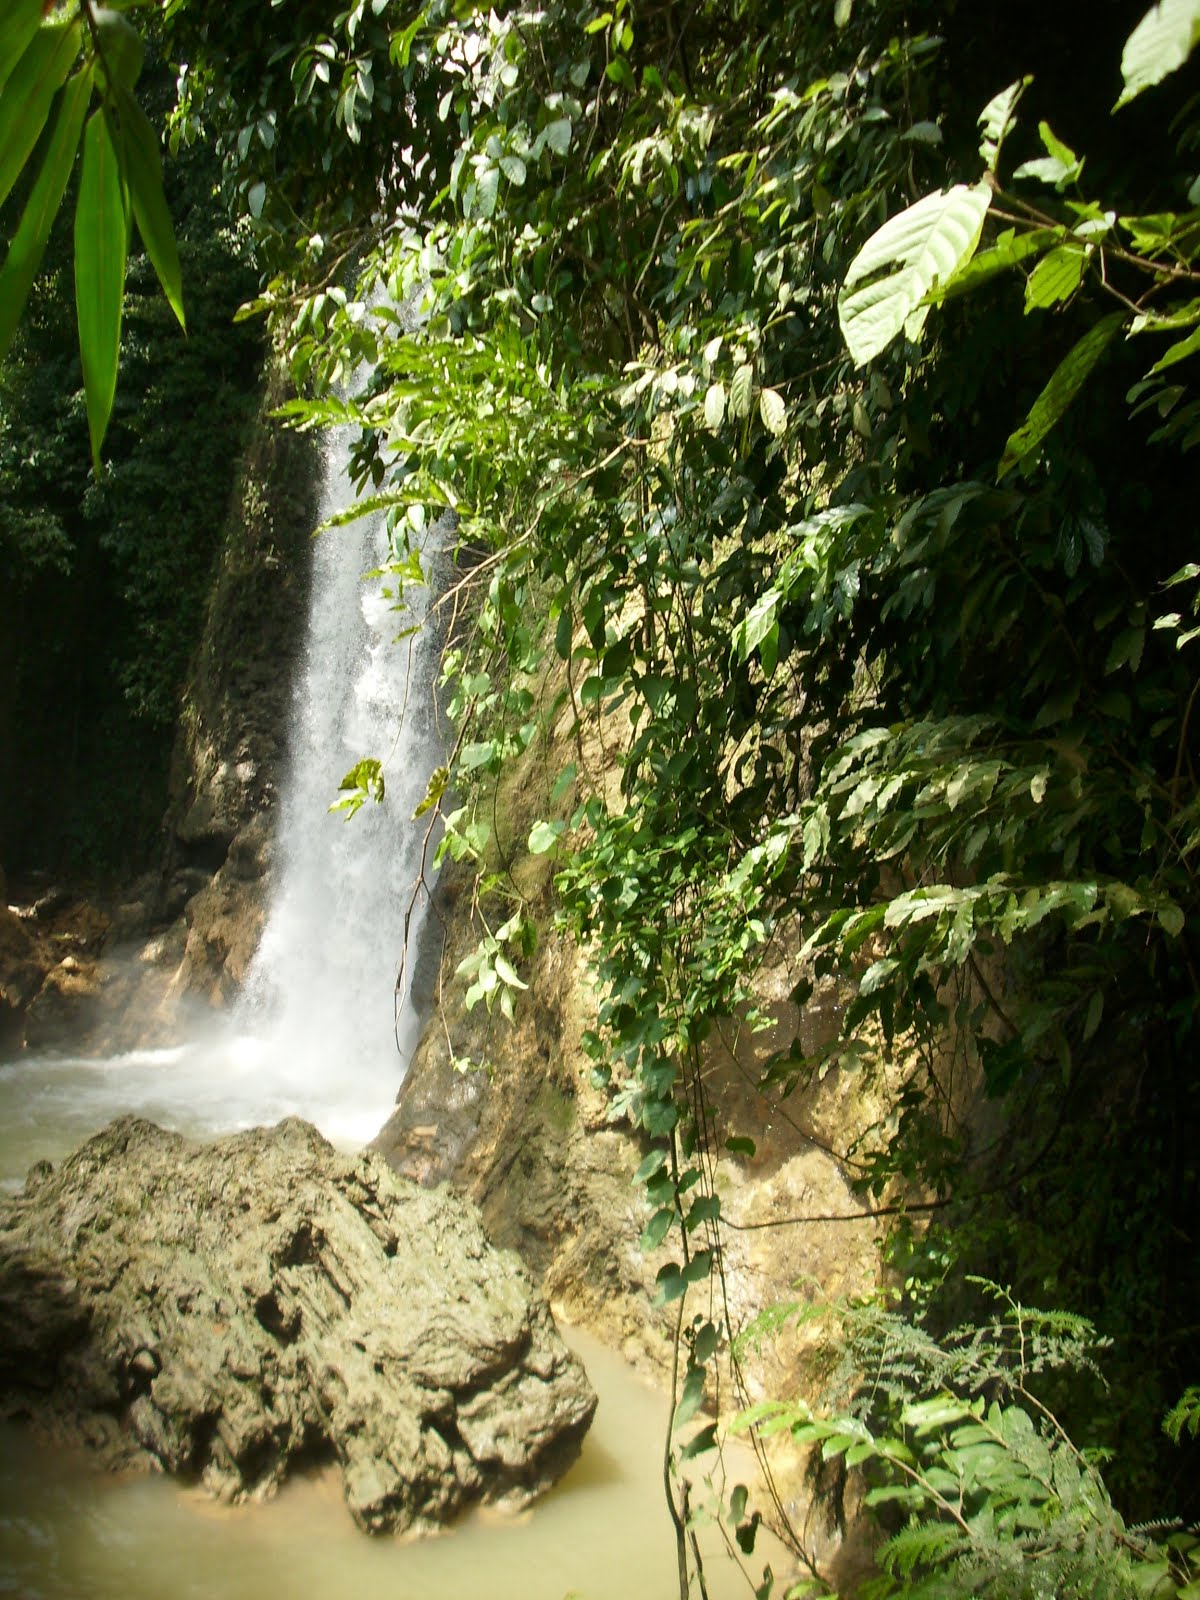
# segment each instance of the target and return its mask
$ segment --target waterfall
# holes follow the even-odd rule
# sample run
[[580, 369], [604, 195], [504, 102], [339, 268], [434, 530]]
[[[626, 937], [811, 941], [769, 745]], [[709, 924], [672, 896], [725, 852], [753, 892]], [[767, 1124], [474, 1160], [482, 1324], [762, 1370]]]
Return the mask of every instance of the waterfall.
[[[429, 626], [397, 642], [397, 635], [424, 621], [429, 589], [408, 585], [403, 610], [381, 594], [380, 580], [363, 577], [387, 559], [389, 543], [383, 516], [371, 516], [320, 536], [315, 547], [306, 647], [293, 702], [289, 766], [274, 852], [274, 894], [262, 940], [238, 1007], [239, 1048], [265, 1096], [316, 1121], [330, 1137], [358, 1141], [376, 1133], [392, 1106], [421, 1021], [407, 1004], [395, 1012], [393, 994], [410, 906], [410, 956], [428, 894], [420, 882], [426, 821], [411, 820], [440, 751], [434, 695], [438, 651]], [[353, 432], [333, 429], [325, 441], [322, 521], [348, 505], [352, 495], [348, 464]], [[366, 756], [381, 760], [386, 792], [381, 804], [369, 798], [353, 816], [329, 809], [345, 773]], [[436, 528], [423, 556], [426, 573], [436, 538]], [[424, 865], [426, 884], [432, 875], [431, 851]]]

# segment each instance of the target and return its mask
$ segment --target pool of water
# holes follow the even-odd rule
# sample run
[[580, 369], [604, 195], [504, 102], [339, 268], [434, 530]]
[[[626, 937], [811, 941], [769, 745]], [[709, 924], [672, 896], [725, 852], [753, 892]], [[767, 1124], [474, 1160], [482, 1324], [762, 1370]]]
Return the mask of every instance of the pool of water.
[[[576, 1331], [563, 1330], [582, 1358], [601, 1402], [579, 1462], [554, 1490], [519, 1517], [479, 1511], [438, 1537], [414, 1541], [369, 1538], [356, 1528], [343, 1505], [336, 1471], [290, 1484], [268, 1504], [228, 1508], [161, 1476], [112, 1477], [97, 1473], [85, 1458], [42, 1445], [17, 1425], [0, 1426], [0, 1596], [31, 1600], [374, 1600], [665, 1600], [677, 1593], [674, 1540], [662, 1493], [662, 1451], [669, 1406], [665, 1392], [646, 1383], [618, 1356]], [[58, 1160], [113, 1116], [132, 1110], [189, 1134], [201, 1136], [296, 1110], [308, 1116], [339, 1144], [352, 1145], [365, 1137], [352, 1118], [297, 1091], [294, 1104], [265, 1102], [250, 1054], [230, 1062], [212, 1048], [141, 1052], [108, 1061], [23, 1059], [0, 1067], [0, 1182], [15, 1189], [35, 1159]], [[701, 1531], [710, 1600], [733, 1600], [753, 1592], [713, 1524]], [[768, 1559], [778, 1574], [789, 1567], [781, 1549], [762, 1547], [755, 1559], [755, 1579]]]

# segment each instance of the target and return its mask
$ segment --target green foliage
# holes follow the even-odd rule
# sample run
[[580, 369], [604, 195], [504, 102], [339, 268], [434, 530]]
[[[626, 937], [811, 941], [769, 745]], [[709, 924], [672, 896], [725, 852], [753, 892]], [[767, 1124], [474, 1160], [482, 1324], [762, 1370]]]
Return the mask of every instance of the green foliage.
[[[1010, 7], [929, 7], [923, 35], [893, 1], [828, 8], [701, 4], [681, 34], [669, 8], [519, 8], [485, 15], [436, 1], [412, 15], [299, 6], [272, 62], [262, 22], [233, 5], [228, 26], [248, 28], [245, 54], [224, 63], [213, 45], [225, 23], [178, 19], [211, 45], [192, 69], [236, 104], [227, 166], [270, 253], [272, 276], [260, 298], [308, 390], [294, 417], [358, 425], [357, 484], [393, 533], [386, 582], [407, 582], [413, 523], [452, 511], [463, 558], [445, 679], [458, 745], [427, 799], [444, 818], [443, 853], [477, 865], [475, 909], [504, 926], [521, 909], [497, 821], [552, 715], [578, 759], [560, 799], [523, 815], [516, 847], [553, 857], [562, 919], [594, 957], [598, 1004], [585, 1044], [611, 1107], [662, 1154], [644, 1174], [650, 1245], [672, 1246], [658, 1292], [687, 1325], [688, 1296], [721, 1268], [715, 1161], [754, 1155], [705, 1089], [705, 1043], [718, 1020], [754, 1013], [755, 972], [776, 938], [801, 942], [812, 972], [847, 995], [840, 1037], [808, 1053], [799, 1037], [767, 1065], [762, 1087], [780, 1095], [835, 1068], [887, 1083], [888, 1113], [852, 1152], [865, 1202], [901, 1203], [911, 1183], [948, 1209], [923, 1258], [945, 1310], [968, 1256], [1096, 1311], [1122, 1371], [1102, 1420], [1124, 1449], [1110, 1481], [1129, 1500], [1154, 1491], [1146, 1427], [1186, 1385], [1195, 1275], [1173, 1270], [1161, 1240], [1195, 1250], [1197, 1079], [1195, 696], [1192, 448], [1200, 435], [1189, 362], [1200, 321], [1195, 109], [1164, 38], [1186, 11], [1159, 6], [1128, 43], [1124, 78], [1146, 138], [1085, 115], [998, 62], [1031, 49]], [[1106, 17], [1076, 30], [1056, 16], [1044, 66], [1086, 54], [1078, 83], [1116, 73], [1123, 42]], [[489, 924], [465, 971], [474, 999], [517, 1004]], [[347, 170], [411, 111], [426, 118], [421, 157]], [[1004, 1106], [1003, 1133], [985, 1149], [973, 1112], [984, 1096]], [[947, 1564], [937, 1543], [896, 1553], [896, 1568]], [[345, 400], [330, 392], [365, 360], [374, 374]], [[358, 278], [339, 283], [335, 231], [339, 250], [362, 253]], [[992, 1445], [1026, 1468], [1001, 1416]]]
[[[0, 205], [7, 199], [25, 167], [39, 167], [0, 274], [0, 361], [6, 354], [40, 264], [78, 152], [80, 171], [75, 208], [75, 297], [93, 468], [101, 475], [101, 447], [111, 418], [117, 375], [130, 223], [135, 222], [174, 313], [185, 326], [177, 246], [163, 193], [157, 139], [131, 92], [141, 72], [145, 49], [142, 38], [119, 9], [97, 7], [89, 0], [43, 7], [30, 0], [17, 0], [0, 43], [6, 54], [0, 88]], [[99, 103], [85, 123], [83, 118], [94, 92]]]
[[[178, 732], [190, 662], [202, 629], [216, 560], [233, 508], [234, 478], [254, 413], [263, 364], [260, 330], [230, 325], [232, 311], [255, 287], [247, 251], [213, 198], [214, 167], [209, 153], [199, 149], [172, 165], [165, 176], [188, 288], [190, 331], [186, 339], [160, 290], [153, 264], [133, 239], [123, 303], [120, 374], [105, 446], [106, 474], [97, 481], [89, 468], [89, 441], [73, 300], [71, 203], [57, 216], [23, 316], [0, 370], [0, 634], [5, 668], [0, 688], [0, 828], [9, 870], [141, 871], [159, 844], [172, 742]], [[153, 115], [162, 116], [171, 81], [151, 52], [138, 87]], [[52, 807], [31, 797], [58, 795]]]
[[746, 1410], [735, 1426], [766, 1436], [786, 1429], [797, 1443], [865, 1475], [867, 1502], [893, 1530], [875, 1554], [882, 1576], [863, 1585], [863, 1596], [990, 1600], [1039, 1594], [1071, 1598], [1193, 1595], [1200, 1542], [1181, 1529], [1162, 1524], [1149, 1531], [1128, 1527], [1111, 1502], [1095, 1453], [1077, 1446], [1037, 1392], [1059, 1371], [1097, 1372], [1093, 1354], [1101, 1342], [1085, 1318], [1026, 1307], [1006, 1293], [992, 1291], [1001, 1304], [985, 1324], [960, 1327], [936, 1341], [923, 1327], [870, 1306], [842, 1308], [837, 1317], [842, 1409], [829, 1414], [775, 1400]]

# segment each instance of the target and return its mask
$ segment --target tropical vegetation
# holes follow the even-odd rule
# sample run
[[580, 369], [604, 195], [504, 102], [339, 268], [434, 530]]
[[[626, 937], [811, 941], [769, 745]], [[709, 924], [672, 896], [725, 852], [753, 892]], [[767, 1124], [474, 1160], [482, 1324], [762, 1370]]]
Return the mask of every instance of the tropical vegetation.
[[[599, 729], [621, 774], [611, 793], [566, 762], [527, 848], [553, 857], [560, 918], [594, 955], [599, 1005], [586, 1044], [613, 1111], [646, 1136], [647, 1242], [675, 1246], [658, 1294], [679, 1311], [679, 1425], [693, 1418], [731, 1330], [720, 1312], [684, 1319], [690, 1291], [721, 1276], [717, 1154], [747, 1152], [705, 1090], [705, 1044], [720, 1018], [755, 1015], [755, 974], [777, 942], [803, 950], [809, 971], [794, 999], [831, 984], [846, 999], [839, 1035], [813, 1052], [796, 1043], [766, 1063], [762, 1086], [780, 1096], [833, 1069], [886, 1084], [890, 1113], [843, 1158], [892, 1251], [897, 1304], [833, 1314], [851, 1366], [829, 1416], [782, 1397], [746, 1425], [782, 1429], [864, 1473], [886, 1528], [879, 1594], [1195, 1594], [1198, 1136], [1196, 798], [1195, 352], [1200, 348], [1200, 111], [1195, 86], [1196, 0], [1108, 8], [854, 0], [825, 4], [512, 4], [233, 0], [219, 10], [168, 0], [158, 26], [180, 72], [170, 140], [219, 150], [224, 194], [246, 217], [263, 279], [245, 314], [265, 316], [299, 387], [291, 421], [356, 425], [359, 508], [387, 512], [394, 592], [422, 577], [413, 539], [433, 518], [453, 517], [473, 619], [444, 661], [457, 742], [426, 797], [449, 854], [477, 864], [481, 946], [462, 974], [473, 1002], [514, 1014], [533, 916], [489, 852], [490, 796], [566, 709], [573, 732]], [[104, 263], [105, 304], [79, 304], [85, 399], [97, 472], [109, 411], [130, 213], [173, 308], [180, 290], [138, 117], [126, 28], [87, 1], [17, 8], [26, 48], [54, 61], [43, 146], [0, 136], [1, 171], [43, 162], [35, 184], [64, 193], [83, 126], [74, 247], [85, 280]], [[19, 280], [21, 219], [0, 286]], [[367, 760], [349, 792], [379, 793]], [[677, 1496], [682, 1587], [691, 1560]], [[1097, 1336], [1108, 1388], [1089, 1376]], [[744, 1498], [730, 1510], [750, 1544]], [[99, 187], [119, 208], [98, 221]]]

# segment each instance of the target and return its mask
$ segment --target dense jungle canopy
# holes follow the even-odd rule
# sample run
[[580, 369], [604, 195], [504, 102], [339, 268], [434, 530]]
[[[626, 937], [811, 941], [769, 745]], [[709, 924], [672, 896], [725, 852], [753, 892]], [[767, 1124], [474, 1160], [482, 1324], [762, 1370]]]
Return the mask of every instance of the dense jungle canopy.
[[[159, 14], [34, 1], [8, 8], [0, 53], [40, 49], [46, 72], [12, 74], [0, 99], [4, 365], [0, 494], [6, 615], [32, 587], [39, 609], [5, 628], [5, 728], [22, 685], [60, 654], [105, 681], [119, 770], [170, 717], [205, 544], [163, 535], [168, 492], [219, 498], [219, 467], [197, 461], [184, 398], [203, 361], [228, 374], [266, 329], [291, 366], [293, 424], [354, 423], [361, 503], [388, 509], [394, 589], [421, 579], [411, 534], [452, 512], [467, 616], [444, 660], [457, 744], [427, 795], [448, 855], [477, 866], [481, 945], [467, 973], [474, 1001], [511, 1016], [535, 926], [489, 836], [496, 786], [567, 706], [605, 738], [621, 782], [595, 793], [566, 765], [527, 841], [555, 861], [559, 915], [596, 953], [599, 1010], [587, 1042], [615, 1109], [645, 1129], [651, 1242], [678, 1241], [661, 1298], [719, 1279], [721, 1223], [703, 1045], [714, 1020], [754, 1008], [754, 974], [775, 940], [804, 947], [813, 983], [845, 995], [841, 1033], [818, 1050], [778, 1055], [763, 1081], [778, 1096], [830, 1069], [876, 1076], [891, 1107], [872, 1137], [842, 1154], [891, 1243], [895, 1320], [845, 1324], [885, 1377], [833, 1424], [784, 1405], [769, 1417], [868, 1473], [888, 1532], [878, 1594], [1200, 1594], [1187, 1531], [1134, 1524], [1196, 1513], [1200, 1327], [1197, 1026], [1196, 445], [1200, 440], [1200, 133], [1194, 0], [1036, 6], [1025, 0], [727, 0], [404, 6], [385, 0], [168, 0]], [[724, 1331], [719, 1309], [683, 1324], [683, 1409], [695, 1406]], [[167, 220], [136, 97], [168, 128]], [[1016, 1310], [1068, 1306], [1108, 1341], [1094, 1382], [1087, 1326]], [[71, 733], [59, 720], [38, 731], [56, 761], [106, 724]], [[97, 562], [121, 620], [93, 639]], [[77, 262], [82, 373], [67, 338], [72, 245]], [[351, 800], [379, 798], [378, 766], [367, 758], [348, 779]], [[187, 341], [148, 293], [155, 273], [191, 329]], [[249, 321], [229, 327], [205, 308], [250, 298]], [[35, 813], [45, 785], [8, 780]], [[999, 1311], [980, 1278], [1013, 1286]]]

